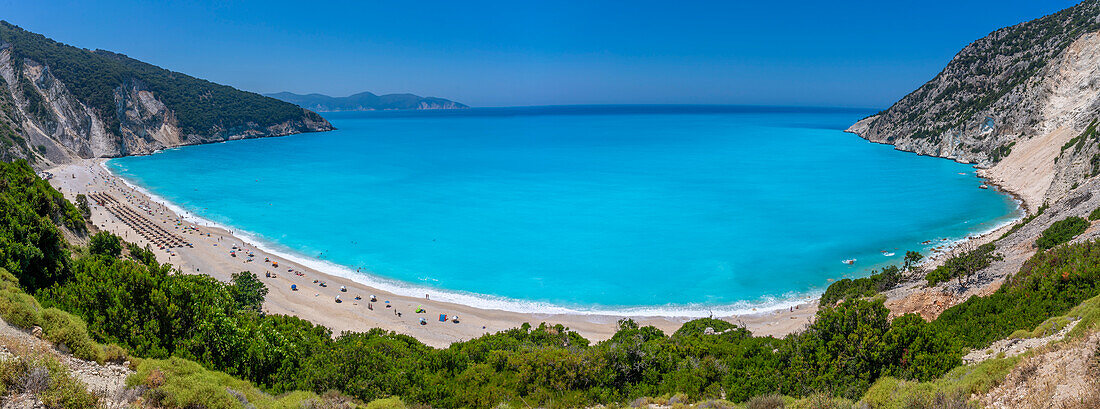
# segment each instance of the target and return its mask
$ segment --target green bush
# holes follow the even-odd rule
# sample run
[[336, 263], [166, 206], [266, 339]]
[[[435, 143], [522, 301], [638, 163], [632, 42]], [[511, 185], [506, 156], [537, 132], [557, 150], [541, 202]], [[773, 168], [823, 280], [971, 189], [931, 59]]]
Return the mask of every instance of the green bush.
[[305, 402], [323, 400], [315, 394], [297, 391], [274, 397], [257, 388], [249, 382], [238, 379], [224, 373], [206, 369], [194, 362], [174, 357], [166, 360], [145, 359], [140, 362], [135, 373], [127, 379], [127, 385], [131, 387], [141, 385], [148, 389], [146, 396], [160, 406], [167, 408], [182, 408], [235, 409], [242, 407], [255, 407], [261, 409], [301, 408]]
[[42, 326], [45, 338], [55, 343], [64, 345], [70, 349], [75, 357], [86, 360], [96, 361], [101, 363], [105, 361], [105, 355], [102, 347], [91, 338], [87, 331], [85, 323], [79, 318], [68, 313], [55, 308], [47, 308], [42, 313]]
[[36, 300], [31, 296], [18, 291], [4, 290], [0, 292], [0, 317], [10, 324], [21, 328], [28, 329], [42, 322], [41, 308]]
[[269, 291], [265, 284], [253, 273], [246, 271], [245, 272], [235, 273], [232, 276], [232, 285], [228, 288], [236, 303], [238, 309], [250, 311], [260, 312], [265, 298]]
[[122, 240], [117, 236], [108, 232], [99, 232], [90, 237], [89, 250], [92, 255], [101, 255], [116, 258], [120, 256], [122, 251]]
[[1031, 330], [1050, 318], [1064, 314], [1083, 302], [1100, 294], [1100, 242], [1091, 242], [1060, 246], [1051, 251], [1037, 253], [1030, 259], [993, 294], [985, 297], [973, 297], [962, 303], [946, 310], [931, 324], [944, 334], [950, 334], [962, 347], [981, 348], [1020, 329]]
[[1098, 209], [1095, 209], [1091, 212], [1090, 213], [1087, 218], [1090, 221], [1095, 221], [1100, 220], [1100, 208], [1096, 208]]
[[968, 280], [970, 276], [984, 268], [989, 266], [993, 261], [1003, 259], [1000, 255], [995, 252], [996, 248], [994, 243], [986, 243], [974, 249], [954, 256], [945, 261], [943, 265], [939, 266], [925, 276], [929, 285], [935, 285], [952, 279], [966, 277]]
[[400, 398], [394, 397], [379, 399], [370, 402], [366, 405], [366, 409], [405, 409], [406, 405], [402, 402]]
[[0, 266], [15, 276], [20, 284], [31, 292], [52, 286], [66, 275], [67, 266], [70, 260], [65, 240], [58, 225], [65, 226], [75, 231], [83, 231], [84, 222], [78, 211], [46, 182], [37, 177], [33, 169], [23, 160], [12, 163], [0, 162], [0, 216]]
[[841, 300], [862, 297], [869, 297], [896, 286], [901, 280], [901, 274], [898, 267], [893, 265], [883, 268], [881, 273], [875, 272], [869, 277], [854, 279], [842, 279], [831, 284], [819, 300], [819, 306], [825, 306], [832, 305]]
[[1042, 232], [1041, 236], [1036, 240], [1036, 246], [1040, 249], [1044, 250], [1049, 249], [1057, 245], [1068, 242], [1085, 231], [1089, 227], [1090, 223], [1084, 219], [1079, 217], [1068, 217], [1054, 223]]

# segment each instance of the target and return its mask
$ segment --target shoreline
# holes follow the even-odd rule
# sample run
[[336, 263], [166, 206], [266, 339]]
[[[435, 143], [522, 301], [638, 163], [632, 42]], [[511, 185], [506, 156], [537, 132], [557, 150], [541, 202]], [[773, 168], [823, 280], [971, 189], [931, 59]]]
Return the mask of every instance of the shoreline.
[[[631, 318], [643, 325], [652, 325], [670, 334], [687, 321], [708, 316], [744, 326], [755, 334], [781, 337], [800, 330], [810, 322], [816, 312], [820, 293], [797, 295], [760, 304], [746, 303], [730, 306], [685, 306], [625, 308], [618, 310], [584, 310], [549, 304], [463, 293], [410, 285], [355, 271], [347, 267], [297, 254], [250, 233], [206, 219], [127, 180], [111, 171], [105, 164], [106, 159], [89, 159], [48, 169], [58, 176], [49, 181], [73, 201], [77, 193], [87, 193], [103, 189], [165, 224], [172, 221], [176, 229], [169, 232], [187, 231], [205, 241], [216, 240], [224, 245], [217, 252], [196, 242], [194, 247], [168, 252], [154, 248], [159, 261], [171, 263], [184, 273], [206, 274], [227, 282], [231, 273], [250, 270], [270, 287], [264, 310], [270, 313], [293, 315], [332, 329], [334, 334], [344, 331], [364, 331], [376, 327], [412, 336], [431, 346], [440, 347], [529, 323], [561, 324], [596, 342], [613, 336], [620, 318]], [[92, 222], [99, 228], [119, 235], [129, 241], [145, 244], [135, 231], [112, 220], [112, 216], [99, 206], [93, 206]], [[999, 226], [952, 241], [941, 251], [929, 253], [921, 266], [936, 264], [961, 243], [987, 237], [1010, 226], [1020, 219], [1019, 215]], [[251, 264], [229, 256], [227, 246], [234, 245], [257, 254], [257, 260], [267, 258], [280, 262], [280, 270], [264, 264]], [[377, 295], [381, 306], [384, 298], [395, 314], [377, 317], [379, 309], [364, 309], [370, 295]], [[461, 326], [438, 322], [432, 314], [441, 312], [463, 317]], [[414, 305], [428, 309], [427, 315], [413, 315]], [[308, 279], [334, 283], [328, 287], [319, 287]], [[684, 308], [683, 314], [668, 314], [669, 308]], [[345, 302], [335, 303], [332, 296], [344, 295]], [[300, 291], [289, 291], [287, 283], [298, 285]], [[421, 317], [431, 324], [416, 325]], [[350, 299], [357, 294], [365, 298], [361, 301]], [[287, 269], [303, 271], [298, 277]], [[346, 287], [348, 292], [336, 292], [340, 286]], [[1019, 208], [1027, 211], [1013, 194]], [[70, 172], [72, 179], [59, 176]], [[273, 273], [277, 277], [266, 277], [263, 273]], [[431, 294], [430, 300], [419, 294]]]
[[742, 301], [726, 305], [706, 305], [698, 304], [609, 307], [603, 308], [599, 306], [588, 309], [544, 302], [429, 287], [378, 276], [373, 273], [355, 270], [347, 266], [301, 254], [252, 232], [232, 226], [228, 226], [197, 215], [177, 204], [160, 196], [114, 172], [105, 165], [105, 161], [97, 160], [100, 166], [113, 177], [160, 205], [169, 209], [183, 219], [196, 225], [223, 230], [247, 242], [257, 249], [326, 274], [341, 277], [378, 290], [408, 297], [417, 297], [428, 292], [437, 300], [485, 309], [524, 314], [551, 314], [637, 317], [696, 318], [737, 316], [764, 313], [782, 310], [817, 300], [820, 296], [820, 292], [812, 291], [802, 294], [790, 293], [780, 297], [767, 297], [765, 302]]
[[[632, 318], [641, 325], [651, 325], [671, 335], [684, 323], [699, 317], [679, 316], [649, 316], [640, 314], [564, 313], [554, 311], [516, 312], [462, 304], [440, 299], [441, 292], [429, 290], [431, 297], [403, 295], [358, 282], [283, 256], [277, 251], [265, 251], [238, 231], [207, 220], [208, 226], [193, 222], [199, 217], [162, 198], [147, 194], [110, 171], [103, 165], [104, 159], [89, 159], [48, 169], [54, 176], [49, 182], [72, 201], [78, 193], [108, 194], [125, 206], [138, 211], [145, 218], [195, 245], [166, 251], [152, 246], [159, 262], [172, 264], [180, 273], [208, 275], [227, 283], [232, 273], [251, 270], [267, 285], [269, 292], [263, 305], [266, 313], [292, 315], [329, 328], [335, 336], [344, 331], [364, 332], [377, 328], [411, 336], [430, 346], [444, 348], [453, 343], [529, 324], [563, 325], [594, 342], [608, 339], [616, 332], [620, 318]], [[802, 329], [811, 321], [817, 310], [817, 297], [790, 300], [772, 311], [750, 310], [745, 314], [713, 315], [718, 319], [744, 326], [756, 335], [781, 337]], [[150, 244], [137, 231], [116, 219], [106, 208], [92, 201], [90, 222], [98, 229], [111, 232], [140, 245]], [[227, 252], [236, 245], [243, 254], [254, 253], [255, 257], [251, 262], [244, 257], [231, 257]], [[448, 314], [448, 320], [458, 314], [461, 323], [438, 322], [439, 313]], [[260, 262], [266, 258], [279, 263], [279, 268]], [[378, 303], [368, 303], [370, 295], [377, 295]], [[420, 306], [427, 310], [423, 315], [414, 313]], [[328, 286], [320, 287], [314, 280], [326, 282]], [[335, 303], [334, 296], [341, 296], [343, 302]], [[301, 271], [301, 277], [287, 270]], [[289, 285], [296, 285], [299, 290], [291, 290]], [[353, 300], [356, 295], [362, 296], [363, 300]]]

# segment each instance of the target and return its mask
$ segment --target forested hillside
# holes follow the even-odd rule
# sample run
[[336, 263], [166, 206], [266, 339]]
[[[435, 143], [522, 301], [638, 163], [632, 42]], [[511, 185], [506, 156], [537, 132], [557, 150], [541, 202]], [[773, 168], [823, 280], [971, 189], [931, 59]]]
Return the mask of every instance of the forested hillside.
[[[0, 119], [0, 143], [9, 148], [9, 155], [58, 163], [73, 157], [115, 156], [148, 153], [164, 147], [246, 137], [270, 136], [332, 129], [328, 122], [315, 113], [278, 100], [174, 72], [109, 51], [82, 49], [59, 43], [41, 35], [29, 32], [7, 22], [0, 21], [0, 73], [3, 79], [0, 103], [3, 113]], [[20, 145], [12, 133], [30, 143]], [[5, 122], [15, 123], [17, 127], [3, 126]]]

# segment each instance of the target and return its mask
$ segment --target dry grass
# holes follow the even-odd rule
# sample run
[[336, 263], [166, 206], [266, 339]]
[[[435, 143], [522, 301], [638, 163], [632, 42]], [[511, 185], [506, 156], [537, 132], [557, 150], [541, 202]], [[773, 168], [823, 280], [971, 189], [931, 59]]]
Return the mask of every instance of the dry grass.
[[980, 397], [980, 401], [984, 406], [1022, 408], [1100, 408], [1100, 395], [1098, 391], [1097, 368], [1097, 351], [1100, 344], [1100, 332], [1095, 332], [1084, 338], [1072, 338], [1033, 350], [1027, 354], [1005, 379], [1002, 383]]

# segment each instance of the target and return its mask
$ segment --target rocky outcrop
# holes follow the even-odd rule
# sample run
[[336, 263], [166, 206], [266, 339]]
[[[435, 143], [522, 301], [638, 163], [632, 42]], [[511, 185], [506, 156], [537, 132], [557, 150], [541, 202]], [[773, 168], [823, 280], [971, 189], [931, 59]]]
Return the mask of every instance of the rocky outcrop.
[[1089, 0], [1057, 13], [996, 31], [962, 49], [936, 77], [886, 110], [853, 124], [848, 131], [874, 142], [890, 144], [901, 150], [953, 159], [983, 168], [983, 175], [1019, 194], [1033, 211], [1043, 203], [1059, 199], [1085, 180], [1100, 173], [1100, 137], [1086, 130], [1100, 114], [1100, 1]]

